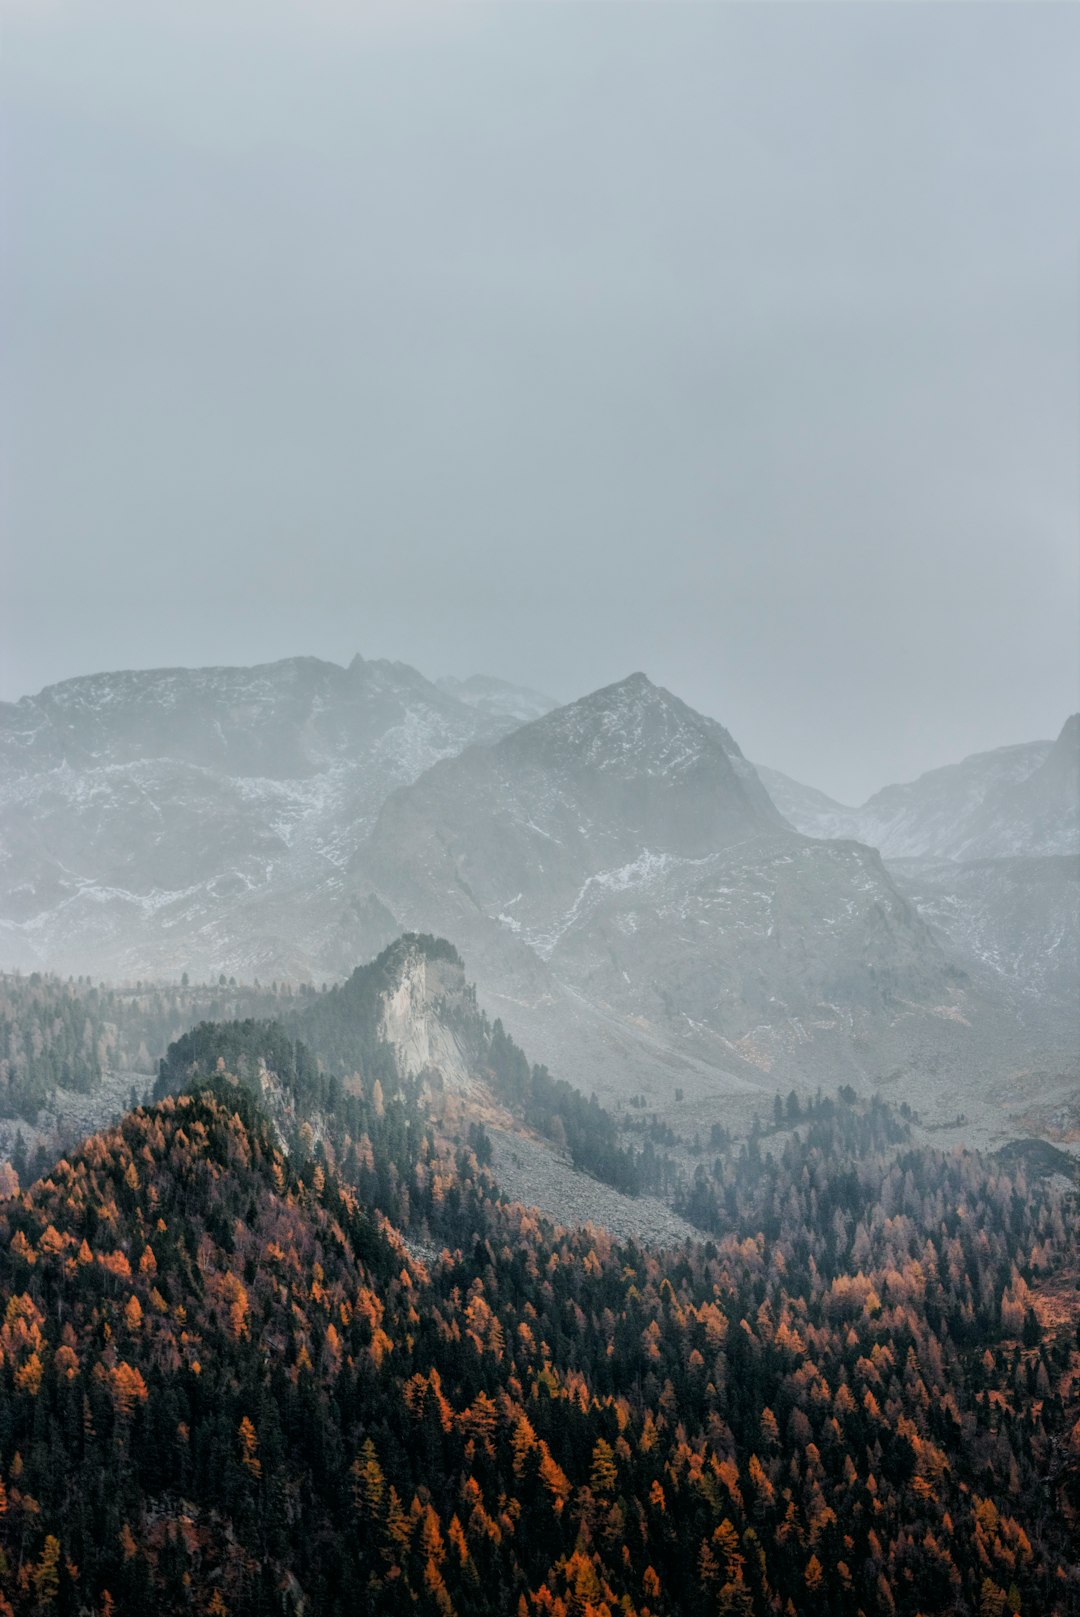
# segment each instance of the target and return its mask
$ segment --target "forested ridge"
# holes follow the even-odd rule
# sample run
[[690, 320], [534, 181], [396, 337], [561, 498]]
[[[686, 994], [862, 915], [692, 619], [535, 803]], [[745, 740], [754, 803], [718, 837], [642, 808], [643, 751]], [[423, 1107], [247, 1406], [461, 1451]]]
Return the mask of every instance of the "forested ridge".
[[[529, 1128], [567, 1150], [575, 1166], [633, 1196], [645, 1190], [671, 1194], [677, 1175], [655, 1142], [675, 1143], [671, 1132], [632, 1112], [617, 1118], [595, 1100], [530, 1060], [496, 1019], [493, 1023], [477, 1005], [474, 988], [464, 981], [463, 962], [452, 944], [429, 935], [405, 934], [334, 987], [244, 984], [222, 978], [215, 984], [137, 982], [120, 987], [42, 974], [0, 974], [0, 1117], [33, 1121], [58, 1088], [93, 1094], [107, 1073], [126, 1072], [136, 1100], [151, 1084], [156, 1098], [187, 1084], [195, 1073], [212, 1073], [219, 1058], [249, 1078], [262, 1060], [288, 1077], [301, 1105], [341, 1109], [342, 1080], [362, 1071], [389, 1091], [398, 1086], [396, 1058], [379, 1029], [384, 996], [398, 985], [403, 962], [412, 952], [457, 968], [461, 983], [454, 998], [440, 1005], [441, 1018], [463, 1039], [474, 1071], [489, 1080], [493, 1094]], [[32, 1157], [16, 1138], [12, 1161], [23, 1180]], [[45, 1172], [53, 1154], [43, 1144], [32, 1158], [33, 1172]], [[66, 1143], [66, 1132], [58, 1126], [52, 1142]], [[644, 1132], [649, 1136], [640, 1147], [632, 1136]]]
[[729, 1147], [685, 1189], [685, 1210], [713, 1232], [666, 1255], [614, 1243], [598, 1231], [559, 1231], [503, 1199], [483, 1162], [483, 1131], [454, 1144], [426, 1125], [420, 1084], [387, 1091], [371, 1076], [328, 1077], [300, 1060], [310, 1116], [297, 1107], [290, 1074], [272, 1074], [267, 1121], [253, 1090], [224, 1070], [127, 1117], [1, 1206], [0, 1451], [4, 1598], [15, 1612], [416, 1612], [566, 1617], [679, 1614], [1075, 1613], [1080, 1610], [1076, 1204], [1071, 1194], [979, 1156], [909, 1147], [897, 1114], [838, 1095], [780, 1134]]
[[291, 1004], [283, 1002], [275, 1021], [204, 1022], [173, 1042], [160, 1062], [154, 1092], [157, 1098], [214, 1071], [220, 1061], [252, 1083], [261, 1064], [285, 1076], [301, 1107], [339, 1114], [350, 1106], [349, 1095], [377, 1083], [384, 1098], [401, 1090], [396, 1056], [380, 1028], [384, 996], [399, 984], [403, 963], [412, 953], [456, 967], [456, 993], [439, 1004], [440, 1019], [461, 1038], [473, 1074], [488, 1081], [493, 1095], [530, 1128], [567, 1149], [575, 1166], [630, 1194], [658, 1187], [662, 1176], [651, 1144], [642, 1149], [621, 1141], [619, 1121], [595, 1100], [531, 1062], [496, 1019], [493, 1023], [477, 1005], [474, 988], [465, 982], [461, 957], [450, 943], [424, 934], [405, 934], [335, 987]]
[[92, 983], [89, 978], [63, 979], [49, 973], [0, 973], [0, 1117], [32, 1119], [57, 1088], [92, 1093], [107, 1071], [128, 1070], [153, 1079], [161, 1053], [199, 1018], [218, 1020], [286, 1013], [296, 999], [314, 996], [315, 989], [295, 992], [288, 987], [235, 984], [222, 978], [213, 984], [138, 982], [121, 986]]

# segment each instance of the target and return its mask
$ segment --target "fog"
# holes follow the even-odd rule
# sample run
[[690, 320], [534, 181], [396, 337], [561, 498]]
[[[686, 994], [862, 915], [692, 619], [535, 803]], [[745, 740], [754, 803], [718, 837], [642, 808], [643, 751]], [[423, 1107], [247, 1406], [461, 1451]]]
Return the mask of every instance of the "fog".
[[1, 696], [101, 668], [268, 660], [296, 654], [401, 658], [429, 674], [491, 672], [570, 698], [639, 668], [728, 725], [747, 753], [848, 801], [974, 750], [1055, 733], [1078, 700], [1078, 254], [1080, 13], [1074, 7], [525, 5], [394, 7], [87, 3], [9, 4], [0, 67], [4, 178]]

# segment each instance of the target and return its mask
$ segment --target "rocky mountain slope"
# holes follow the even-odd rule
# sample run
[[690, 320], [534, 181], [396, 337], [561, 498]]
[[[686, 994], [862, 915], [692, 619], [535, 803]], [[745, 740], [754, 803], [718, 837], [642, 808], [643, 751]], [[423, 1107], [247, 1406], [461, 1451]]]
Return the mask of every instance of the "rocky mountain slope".
[[1080, 1042], [1080, 1018], [1076, 1013], [1080, 968], [1080, 715], [1070, 717], [1056, 741], [1027, 743], [972, 756], [957, 765], [933, 771], [912, 783], [884, 788], [859, 809], [848, 809], [770, 769], [759, 771], [775, 802], [791, 823], [811, 836], [856, 836], [881, 850], [891, 874], [957, 962], [991, 994], [1018, 996], [1028, 1018], [1035, 1003], [1073, 1013], [1066, 1024], [1074, 1043]]
[[392, 893], [470, 916], [478, 911], [492, 915], [542, 957], [548, 957], [594, 886], [632, 885], [655, 861], [702, 858], [762, 830], [785, 834], [783, 822], [723, 728], [636, 675], [516, 731], [494, 747], [477, 747], [424, 774], [411, 792], [399, 792], [387, 803], [357, 864], [361, 870], [376, 872]]
[[1029, 1011], [1036, 1005], [1076, 1011], [1080, 979], [1080, 855], [959, 861], [890, 861], [889, 871], [924, 919], [945, 941], [951, 957], [960, 962], [972, 978], [982, 980], [988, 993], [1007, 986]]
[[853, 837], [878, 849], [885, 859], [979, 859], [1068, 855], [1080, 851], [1080, 713], [1068, 719], [1056, 742], [1039, 741], [1000, 748], [924, 774], [913, 782], [885, 787], [859, 808], [848, 808], [774, 770], [759, 765], [758, 772], [781, 813], [803, 834], [818, 837]]
[[[415, 1106], [446, 1135], [475, 1137], [477, 1126], [494, 1130], [504, 1161], [500, 1181], [511, 1194], [539, 1201], [565, 1220], [571, 1207], [600, 1206], [599, 1184], [604, 1184], [603, 1205], [619, 1228], [640, 1238], [684, 1238], [689, 1232], [667, 1205], [639, 1192], [664, 1188], [671, 1176], [621, 1134], [619, 1120], [565, 1079], [531, 1063], [498, 1021], [492, 1022], [480, 1006], [460, 955], [445, 939], [406, 933], [334, 988], [289, 1008], [283, 1001], [278, 1019], [201, 1023], [172, 1044], [160, 1064], [154, 1094], [160, 1097], [216, 1072], [221, 1060], [256, 1092], [284, 1141], [295, 1139], [305, 1120], [317, 1140], [357, 1131], [346, 1117], [364, 1095], [382, 1118], [382, 1107]], [[557, 1197], [568, 1197], [560, 1216]]]
[[457, 699], [402, 663], [354, 661], [346, 668], [304, 657], [258, 667], [128, 672], [71, 680], [16, 703], [0, 705], [0, 964], [121, 975], [236, 973], [243, 976], [304, 974], [331, 957], [352, 964], [360, 952], [349, 946], [351, 913], [342, 903], [342, 874], [389, 792], [474, 741], [496, 738], [515, 721]]
[[955, 1041], [965, 983], [873, 851], [855, 843], [810, 841], [786, 825], [728, 732], [638, 674], [516, 731], [499, 742], [439, 764], [390, 798], [352, 868], [355, 881], [405, 926], [455, 937], [473, 961], [481, 996], [543, 1060], [607, 1095], [625, 1093], [631, 1085], [734, 1095], [780, 1071], [810, 1075], [826, 1068], [874, 1077], [883, 1058], [893, 1071], [916, 1028]]

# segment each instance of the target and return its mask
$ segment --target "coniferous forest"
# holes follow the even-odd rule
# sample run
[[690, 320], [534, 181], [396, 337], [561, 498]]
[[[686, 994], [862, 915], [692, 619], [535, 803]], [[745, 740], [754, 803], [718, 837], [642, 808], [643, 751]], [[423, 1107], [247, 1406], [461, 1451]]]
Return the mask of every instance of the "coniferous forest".
[[26, 976], [0, 972], [0, 1117], [33, 1120], [38, 1108], [49, 1102], [55, 1088], [92, 1094], [107, 1071], [125, 1070], [142, 1085], [153, 1079], [155, 1055], [199, 1020], [273, 1015], [287, 1012], [297, 998], [315, 994], [313, 989], [296, 995], [291, 987], [238, 985], [222, 977], [218, 982], [196, 984], [141, 981], [120, 987], [94, 983], [88, 978], [64, 980], [50, 973], [34, 972]]
[[[430, 1124], [423, 1084], [398, 1082], [385, 1058], [335, 1076], [280, 1023], [205, 1025], [170, 1049], [155, 1101], [64, 1157], [37, 1183], [0, 1203], [3, 1325], [0, 1329], [1, 1611], [55, 1613], [420, 1613], [580, 1617], [680, 1614], [1070, 1614], [1080, 1611], [1080, 1302], [1075, 1191], [989, 1157], [914, 1146], [902, 1115], [845, 1091], [792, 1110], [680, 1177], [675, 1201], [702, 1237], [665, 1253], [550, 1224], [505, 1199], [490, 1172], [483, 1126], [454, 1141]], [[530, 1075], [489, 1029], [503, 1090], [532, 1106]]]

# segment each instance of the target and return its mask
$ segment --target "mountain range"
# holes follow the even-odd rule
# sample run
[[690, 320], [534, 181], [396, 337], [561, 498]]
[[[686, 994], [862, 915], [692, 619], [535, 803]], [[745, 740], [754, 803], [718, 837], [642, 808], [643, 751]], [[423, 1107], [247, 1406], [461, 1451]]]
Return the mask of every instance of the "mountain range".
[[789, 822], [810, 836], [852, 836], [880, 848], [893, 877], [963, 968], [990, 991], [1012, 991], [1024, 1001], [1075, 1007], [1080, 981], [1080, 716], [1070, 716], [1057, 739], [1010, 746], [971, 756], [957, 765], [931, 771], [912, 783], [885, 788], [858, 809], [847, 808], [771, 769], [758, 771]]
[[913, 782], [883, 788], [859, 808], [849, 808], [771, 768], [761, 767], [757, 771], [783, 815], [803, 834], [818, 837], [851, 837], [876, 847], [886, 859], [924, 858], [966, 860], [1075, 854], [1080, 848], [1080, 713], [1069, 717], [1056, 741], [1039, 741], [1005, 747], [967, 757], [962, 762], [928, 772]]
[[897, 1024], [952, 1021], [961, 984], [937, 942], [869, 847], [804, 838], [783, 819], [728, 732], [638, 674], [522, 727], [493, 745], [468, 749], [391, 795], [355, 859], [353, 883], [410, 930], [440, 932], [459, 941], [473, 966], [482, 996], [530, 1048], [559, 1072], [583, 1071], [603, 1095], [623, 1091], [631, 1074], [646, 1092], [679, 1086], [698, 1101], [718, 1083], [728, 1095], [778, 1067], [805, 1073], [820, 1063], [851, 1065], [852, 1033]]
[[1076, 851], [1080, 718], [1071, 718], [1058, 740], [1005, 748], [883, 792], [855, 811], [746, 759], [730, 733], [639, 673], [560, 708], [543, 695], [483, 676], [434, 683], [404, 664], [355, 660], [346, 668], [306, 658], [249, 669], [160, 670], [76, 679], [0, 709], [0, 966], [122, 977], [341, 978], [404, 930], [446, 935], [468, 953], [483, 1003], [551, 1069], [609, 1097], [643, 1090], [668, 1105], [731, 1107], [777, 1083], [831, 1081], [910, 1084], [948, 1108], [1035, 1069], [1069, 1078], [1075, 1063], [1080, 881]]
[[264, 666], [110, 674], [69, 681], [0, 709], [0, 950], [6, 965], [129, 976], [196, 974], [304, 975], [325, 962], [356, 963], [349, 944], [350, 910], [342, 901], [342, 873], [391, 790], [472, 742], [497, 738], [515, 719], [457, 699], [404, 664], [355, 660], [347, 667], [302, 657]]

